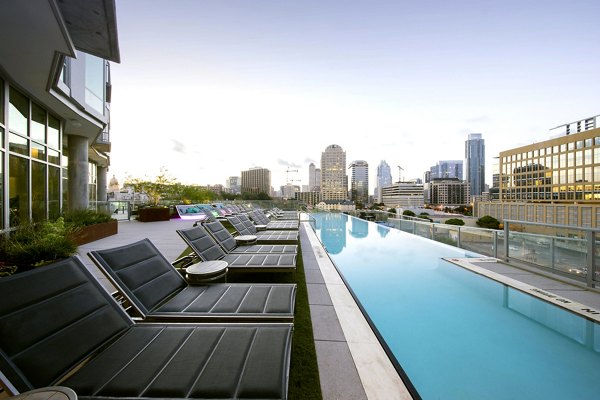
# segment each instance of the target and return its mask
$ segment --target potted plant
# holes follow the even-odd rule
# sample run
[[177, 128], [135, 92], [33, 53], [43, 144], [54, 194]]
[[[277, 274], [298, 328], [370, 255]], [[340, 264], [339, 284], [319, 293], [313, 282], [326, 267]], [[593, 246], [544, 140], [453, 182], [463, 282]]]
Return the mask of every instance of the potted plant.
[[169, 176], [167, 170], [163, 167], [154, 181], [145, 181], [138, 178], [128, 179], [124, 184], [132, 186], [135, 192], [142, 192], [146, 194], [148, 198], [148, 205], [138, 207], [138, 220], [142, 222], [161, 221], [168, 221], [171, 215], [169, 206], [159, 204], [161, 199], [175, 184], [175, 179]]
[[71, 237], [73, 226], [65, 223], [64, 218], [60, 217], [55, 221], [46, 221], [33, 224], [22, 225], [0, 238], [0, 276], [8, 275], [48, 264], [75, 254], [77, 250], [77, 246]]

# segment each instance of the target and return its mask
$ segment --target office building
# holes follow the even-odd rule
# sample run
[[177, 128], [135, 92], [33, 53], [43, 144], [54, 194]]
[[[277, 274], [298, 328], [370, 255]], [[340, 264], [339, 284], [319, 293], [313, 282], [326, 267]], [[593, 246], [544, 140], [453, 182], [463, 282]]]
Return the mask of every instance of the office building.
[[431, 205], [438, 207], [455, 207], [470, 204], [470, 190], [468, 182], [462, 181], [457, 178], [437, 178], [427, 183], [428, 188], [427, 192], [429, 197], [428, 202]]
[[[552, 130], [562, 130], [563, 134], [548, 140], [504, 151], [499, 154], [499, 201], [477, 203], [474, 212], [479, 216], [490, 215], [500, 220], [511, 219], [549, 224], [568, 225], [586, 227], [600, 227], [600, 130], [598, 123], [599, 115], [578, 122], [566, 124]], [[581, 128], [580, 132], [573, 132], [573, 127]]]
[[348, 194], [348, 178], [346, 174], [346, 153], [339, 145], [333, 144], [326, 148], [321, 157], [321, 190], [323, 200], [347, 200]]
[[369, 194], [368, 189], [369, 185], [368, 176], [369, 171], [367, 162], [363, 160], [358, 160], [351, 162], [349, 168], [351, 171], [351, 186], [350, 199], [356, 203], [364, 205], [369, 202]]
[[3, 39], [0, 51], [0, 231], [23, 223], [57, 218], [64, 209], [85, 209], [107, 200], [107, 171], [111, 144], [109, 134], [109, 104], [111, 99], [110, 62], [119, 62], [115, 4], [113, 0], [100, 0], [85, 8], [76, 2], [60, 2], [41, 0], [3, 2], [0, 13], [0, 35]]
[[429, 174], [426, 174], [426, 183], [434, 179], [441, 179], [456, 178], [462, 181], [463, 179], [463, 160], [441, 160], [435, 165], [430, 168]]
[[465, 143], [465, 180], [470, 184], [470, 196], [479, 196], [484, 191], [485, 183], [485, 149], [484, 140], [480, 133], [473, 133], [468, 135], [468, 139]]
[[271, 172], [267, 169], [259, 167], [255, 167], [241, 172], [241, 193], [256, 194], [263, 193], [269, 195], [271, 194]]
[[297, 185], [293, 185], [292, 183], [288, 183], [285, 185], [280, 187], [281, 195], [282, 198], [287, 199], [295, 199], [296, 197], [296, 193], [300, 193], [300, 187]]
[[237, 176], [231, 176], [227, 179], [226, 183], [226, 187], [228, 192], [234, 194], [240, 194], [241, 192], [241, 178]]
[[308, 186], [308, 191], [312, 191], [317, 184], [316, 183], [316, 169], [315, 164], [311, 162], [309, 165], [309, 169]]
[[309, 190], [314, 191], [321, 191], [321, 176], [322, 178], [321, 170], [320, 168], [316, 168], [315, 171], [315, 186], [311, 189]]
[[322, 200], [321, 192], [313, 191], [306, 191], [308, 192], [303, 192], [295, 193], [295, 197], [299, 202], [304, 203], [309, 206], [313, 207], [317, 204]]
[[392, 184], [392, 180], [391, 169], [385, 160], [382, 160], [377, 168], [377, 179], [376, 186], [374, 194], [375, 200], [378, 204], [382, 202], [381, 197], [381, 188]]
[[415, 208], [424, 206], [424, 189], [423, 185], [414, 181], [409, 181], [407, 182], [397, 182], [390, 185], [382, 187], [382, 202], [388, 207], [405, 209], [406, 208]]

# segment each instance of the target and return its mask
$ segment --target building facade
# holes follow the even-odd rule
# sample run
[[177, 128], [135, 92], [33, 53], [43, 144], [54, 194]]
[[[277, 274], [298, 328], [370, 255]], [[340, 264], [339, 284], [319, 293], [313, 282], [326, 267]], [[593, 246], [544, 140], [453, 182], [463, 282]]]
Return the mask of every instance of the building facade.
[[369, 200], [369, 181], [368, 177], [369, 173], [368, 163], [363, 160], [358, 160], [351, 162], [349, 168], [351, 171], [351, 185], [350, 199], [356, 203], [368, 204]]
[[256, 194], [263, 193], [269, 195], [271, 194], [271, 174], [270, 170], [261, 167], [257, 167], [241, 172], [241, 193]]
[[375, 190], [374, 195], [375, 200], [378, 204], [382, 202], [381, 195], [381, 188], [392, 184], [392, 180], [391, 169], [387, 162], [384, 160], [382, 160], [377, 168], [377, 181]]
[[115, 5], [113, 0], [99, 0], [94, 7], [81, 7], [74, 2], [59, 2], [44, 0], [14, 1], [3, 5], [0, 14], [0, 34], [3, 38], [0, 53], [0, 231], [26, 222], [57, 218], [64, 209], [85, 209], [107, 199], [107, 172], [110, 148], [109, 128], [111, 91], [109, 61], [119, 62]]
[[326, 148], [321, 157], [321, 190], [323, 200], [347, 200], [348, 194], [348, 178], [346, 174], [346, 153], [339, 145], [333, 144]]
[[446, 179], [442, 178], [436, 178], [428, 183], [429, 204], [440, 207], [455, 207], [470, 204], [470, 190], [468, 182], [461, 181], [457, 178], [450, 178]]
[[468, 135], [468, 139], [465, 143], [465, 178], [470, 186], [470, 196], [479, 196], [485, 189], [485, 145], [481, 133], [473, 133]]
[[226, 183], [226, 187], [229, 193], [236, 194], [240, 194], [241, 192], [241, 178], [237, 176], [231, 176], [227, 179]]
[[477, 203], [475, 210], [477, 216], [490, 215], [500, 220], [511, 219], [552, 224], [588, 227], [600, 227], [600, 130], [597, 126], [598, 116], [562, 126], [579, 126], [583, 130], [578, 133], [564, 129], [563, 135], [549, 140], [501, 152], [499, 156], [499, 201]]
[[382, 201], [387, 207], [404, 208], [409, 208], [424, 207], [424, 189], [423, 185], [410, 180], [409, 182], [398, 182], [388, 186], [384, 186], [382, 189]]
[[315, 164], [311, 162], [309, 165], [309, 169], [308, 186], [308, 191], [312, 191], [316, 185], [316, 168]]
[[441, 160], [434, 166], [430, 168], [429, 174], [426, 174], [426, 183], [434, 179], [441, 179], [456, 178], [462, 181], [463, 179], [463, 160]]
[[315, 191], [306, 191], [308, 192], [303, 192], [295, 193], [296, 199], [297, 200], [306, 204], [309, 206], [313, 207], [317, 204], [322, 200], [321, 192]]
[[354, 202], [347, 200], [323, 200], [316, 204], [316, 208], [320, 210], [329, 211], [338, 211], [342, 212], [347, 211], [352, 211], [356, 209]]

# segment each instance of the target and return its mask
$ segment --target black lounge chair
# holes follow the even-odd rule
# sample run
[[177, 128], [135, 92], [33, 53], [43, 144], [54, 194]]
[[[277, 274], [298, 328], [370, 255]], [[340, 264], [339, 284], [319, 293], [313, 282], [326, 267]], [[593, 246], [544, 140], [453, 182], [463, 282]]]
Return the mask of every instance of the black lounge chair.
[[253, 211], [246, 214], [256, 225], [257, 229], [260, 230], [258, 226], [264, 226], [266, 230], [299, 230], [299, 220], [294, 220], [272, 221], [262, 212], [258, 210]]
[[0, 365], [2, 382], [12, 395], [42, 387], [60, 385], [73, 389], [80, 399], [188, 399], [234, 399], [247, 398], [286, 399], [287, 395], [292, 330], [293, 324], [179, 323], [135, 323], [103, 288], [76, 256], [56, 263], [0, 279]]
[[227, 254], [255, 254], [259, 253], [272, 254], [297, 254], [298, 250], [298, 245], [248, 245], [238, 246], [236, 240], [220, 221], [202, 223], [202, 225], [222, 248]]
[[89, 256], [130, 303], [138, 315], [145, 320], [214, 321], [293, 321], [296, 290], [296, 284], [235, 284], [225, 283], [190, 286], [180, 274], [147, 238], [134, 243], [120, 247], [88, 252]]
[[188, 245], [199, 259], [203, 261], [222, 260], [228, 263], [229, 272], [262, 272], [266, 273], [275, 272], [295, 272], [296, 266], [296, 254], [249, 254], [245, 253], [235, 254], [226, 254], [203, 226], [199, 225], [194, 227], [176, 231]]
[[258, 231], [251, 221], [244, 215], [237, 215], [235, 216], [230, 216], [226, 217], [229, 222], [239, 235], [257, 236], [257, 244], [294, 244], [298, 243], [298, 231]]

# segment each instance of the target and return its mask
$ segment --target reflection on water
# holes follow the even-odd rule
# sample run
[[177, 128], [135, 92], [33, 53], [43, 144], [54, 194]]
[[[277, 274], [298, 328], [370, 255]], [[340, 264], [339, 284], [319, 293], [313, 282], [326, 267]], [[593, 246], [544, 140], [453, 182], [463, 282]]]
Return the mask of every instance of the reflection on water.
[[349, 233], [352, 237], [357, 238], [364, 238], [368, 236], [369, 229], [369, 225], [367, 221], [356, 218], [352, 218], [351, 223], [351, 228], [349, 231]]
[[345, 214], [327, 214], [320, 214], [317, 220], [317, 229], [319, 229], [321, 234], [320, 238], [322, 243], [326, 244], [326, 249], [329, 254], [339, 254], [346, 246], [346, 226], [348, 218]]

